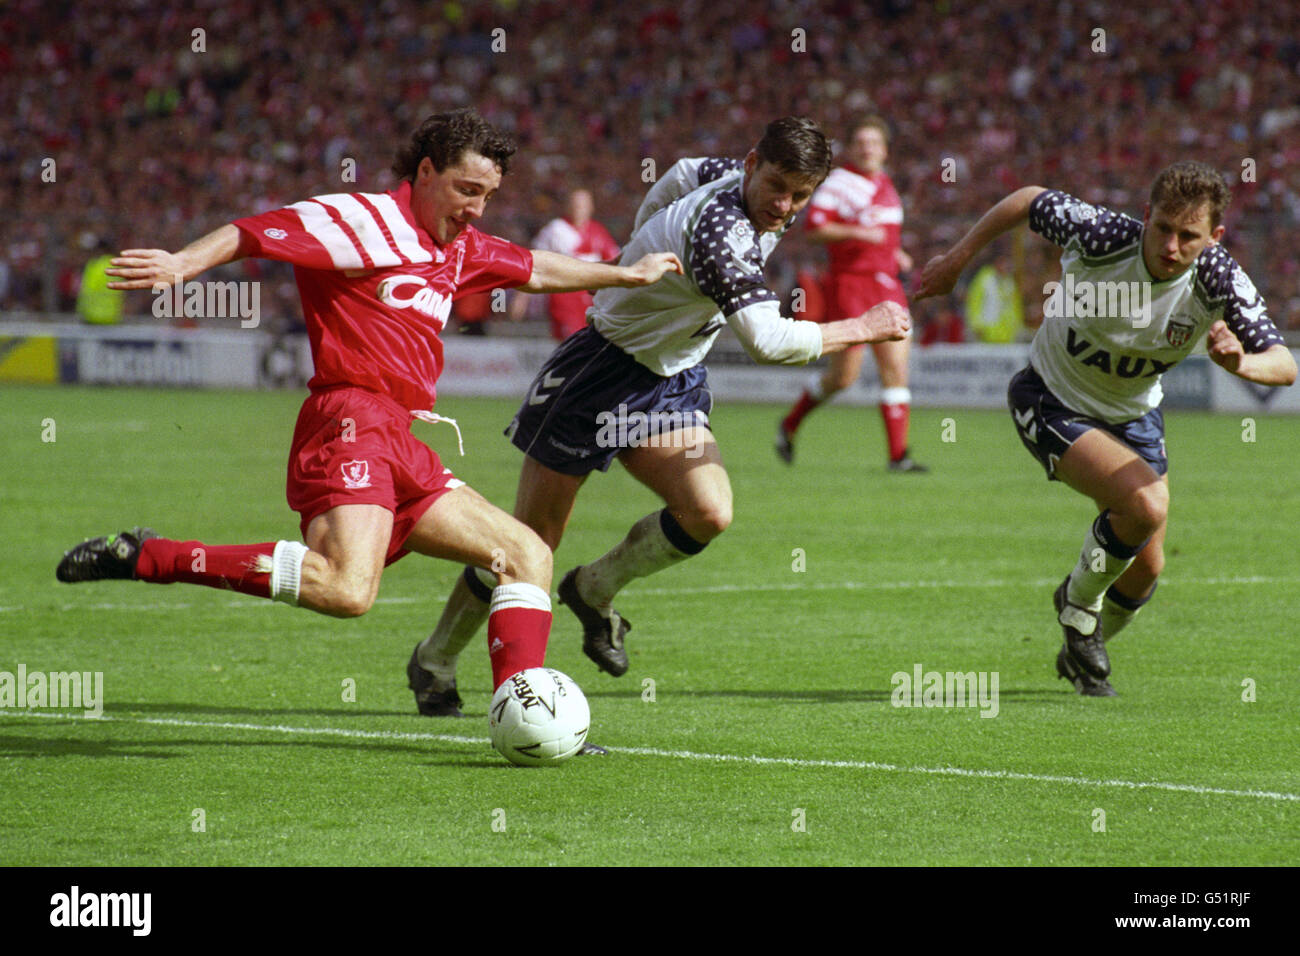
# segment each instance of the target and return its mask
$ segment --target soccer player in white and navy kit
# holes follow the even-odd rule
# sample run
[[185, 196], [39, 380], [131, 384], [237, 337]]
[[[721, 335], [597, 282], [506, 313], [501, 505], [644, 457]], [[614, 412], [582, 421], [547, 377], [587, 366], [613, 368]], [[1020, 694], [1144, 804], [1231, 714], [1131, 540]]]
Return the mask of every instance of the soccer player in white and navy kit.
[[[612, 261], [620, 254], [620, 247], [602, 224], [593, 218], [594, 201], [589, 190], [575, 188], [567, 199], [565, 215], [549, 221], [533, 239], [531, 247], [555, 252], [587, 261]], [[585, 326], [587, 309], [592, 305], [592, 294], [585, 289], [576, 292], [558, 293], [546, 297], [552, 337], [561, 342]], [[511, 303], [511, 320], [523, 319], [529, 296], [521, 294]]]
[[[910, 326], [904, 309], [888, 302], [851, 319], [823, 325], [786, 318], [763, 277], [763, 266], [785, 230], [829, 172], [831, 155], [825, 137], [811, 120], [791, 117], [772, 122], [746, 159], [697, 158], [680, 160], [650, 189], [639, 210], [623, 259], [628, 262], [651, 248], [674, 251], [687, 267], [683, 275], [667, 277], [647, 294], [597, 292], [587, 328], [565, 340], [540, 371], [507, 433], [525, 456], [514, 513], [554, 549], [559, 543], [580, 488], [592, 470], [607, 470], [615, 459], [664, 500], [665, 507], [638, 520], [623, 540], [602, 557], [567, 573], [558, 588], [560, 599], [579, 617], [584, 629], [584, 651], [605, 671], [617, 677], [629, 668], [622, 638], [629, 626], [610, 606], [623, 585], [701, 552], [731, 522], [733, 494], [707, 419], [712, 403], [703, 361], [721, 328], [729, 326], [755, 361], [798, 365], [858, 343], [901, 339]], [[428, 643], [430, 661], [440, 658], [441, 680], [451, 682], [457, 654], [481, 624], [488, 607], [480, 571], [466, 569]]]
[[[288, 502], [300, 515], [303, 540], [220, 546], [167, 539], [142, 528], [85, 542], [66, 554], [56, 573], [66, 583], [119, 577], [157, 583], [183, 582], [230, 589], [344, 618], [364, 614], [374, 602], [383, 568], [410, 551], [453, 560], [494, 564], [500, 571], [492, 580], [489, 638], [494, 687], [521, 669], [542, 665], [550, 626], [551, 551], [537, 535], [460, 482], [410, 430], [413, 417], [439, 421], [431, 410], [444, 358], [440, 336], [455, 297], [502, 286], [543, 292], [650, 283], [681, 265], [672, 254], [651, 256], [629, 268], [585, 262], [542, 251], [534, 253], [472, 227], [498, 188], [515, 147], [472, 110], [462, 109], [429, 117], [399, 153], [394, 170], [404, 181], [392, 192], [324, 195], [225, 225], [174, 254], [160, 249], [128, 249], [112, 262], [113, 289], [162, 288], [248, 255], [293, 263], [316, 368], [294, 434], [288, 465]], [[422, 673], [412, 655], [412, 682]]]
[[1105, 641], [1116, 636], [1151, 597], [1161, 572], [1169, 495], [1160, 384], [1162, 374], [1186, 357], [1204, 334], [1212, 361], [1254, 384], [1292, 385], [1298, 370], [1251, 279], [1220, 244], [1223, 212], [1231, 198], [1228, 185], [1214, 168], [1198, 162], [1179, 162], [1165, 169], [1155, 178], [1142, 221], [1040, 186], [1023, 187], [999, 202], [951, 250], [926, 264], [917, 298], [947, 293], [966, 264], [993, 238], [1027, 220], [1031, 229], [1062, 248], [1062, 283], [1047, 300], [1044, 321], [1031, 344], [1030, 365], [1012, 379], [1007, 398], [1021, 440], [1053, 478], [1094, 499], [1101, 511], [1085, 537], [1079, 560], [1053, 597], [1066, 640], [1057, 657], [1057, 671], [1086, 696], [1114, 696]]
[[[880, 301], [894, 301], [906, 310], [908, 303], [899, 272], [910, 270], [913, 260], [901, 249], [902, 203], [884, 166], [888, 156], [888, 126], [881, 116], [867, 116], [850, 127], [842, 164], [833, 170], [813, 196], [806, 219], [806, 234], [814, 241], [827, 244], [830, 262], [825, 281], [828, 321], [859, 314]], [[872, 344], [880, 379], [879, 407], [885, 429], [890, 471], [915, 473], [927, 471], [909, 454], [910, 391], [908, 387], [909, 338]], [[793, 462], [795, 433], [808, 415], [858, 379], [866, 346], [855, 346], [833, 355], [825, 371], [815, 376], [778, 426], [776, 452], [787, 463]]]

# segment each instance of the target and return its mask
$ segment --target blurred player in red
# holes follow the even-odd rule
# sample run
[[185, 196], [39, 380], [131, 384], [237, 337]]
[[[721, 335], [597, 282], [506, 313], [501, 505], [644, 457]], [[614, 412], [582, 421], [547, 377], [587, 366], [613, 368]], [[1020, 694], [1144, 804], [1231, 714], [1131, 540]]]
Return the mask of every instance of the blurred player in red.
[[[618, 257], [621, 249], [604, 226], [593, 218], [594, 202], [591, 193], [585, 189], [578, 189], [569, 194], [565, 216], [552, 219], [534, 238], [533, 247], [558, 253], [586, 261], [612, 261]], [[553, 294], [548, 299], [551, 332], [556, 341], [562, 341], [586, 326], [586, 313], [593, 300], [590, 291], [581, 291]], [[512, 301], [510, 318], [516, 321], [523, 318], [528, 302], [527, 296], [519, 295]]]
[[[868, 116], [850, 128], [843, 164], [832, 171], [813, 196], [806, 222], [807, 236], [828, 246], [830, 265], [824, 289], [828, 304], [825, 321], [835, 321], [859, 315], [876, 304], [891, 300], [906, 309], [908, 304], [898, 273], [911, 269], [912, 261], [899, 245], [903, 212], [894, 184], [883, 170], [888, 154], [888, 128], [882, 117]], [[890, 471], [921, 472], [928, 470], [910, 457], [908, 445], [910, 394], [908, 387], [909, 338], [873, 344], [881, 384], [880, 407], [887, 435]], [[860, 345], [832, 355], [827, 370], [814, 378], [779, 425], [776, 441], [776, 453], [787, 463], [793, 462], [795, 433], [808, 414], [857, 380], [866, 347]]]
[[[470, 109], [430, 116], [400, 152], [393, 169], [403, 181], [393, 192], [325, 195], [227, 224], [174, 254], [160, 249], [128, 249], [112, 262], [113, 289], [161, 289], [247, 255], [293, 263], [316, 368], [293, 437], [288, 466], [288, 504], [300, 514], [303, 540], [224, 546], [166, 539], [142, 528], [88, 541], [67, 552], [56, 573], [65, 582], [119, 578], [161, 583], [183, 582], [234, 590], [339, 617], [361, 616], [373, 605], [384, 567], [410, 551], [495, 569], [488, 637], [495, 688], [515, 672], [542, 664], [550, 628], [551, 551], [538, 535], [455, 478], [430, 448], [411, 435], [412, 418], [448, 421], [432, 414], [436, 381], [443, 367], [442, 333], [455, 297], [506, 286], [546, 292], [647, 284], [682, 267], [674, 255], [650, 255], [624, 268], [525, 249], [472, 227], [499, 186], [515, 146]], [[413, 681], [424, 672], [412, 655]]]

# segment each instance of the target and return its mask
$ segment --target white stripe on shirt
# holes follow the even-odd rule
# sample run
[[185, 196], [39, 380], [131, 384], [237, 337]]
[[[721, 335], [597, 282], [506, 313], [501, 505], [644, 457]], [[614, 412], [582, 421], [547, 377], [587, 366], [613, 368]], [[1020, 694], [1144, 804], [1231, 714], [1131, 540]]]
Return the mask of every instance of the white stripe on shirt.
[[331, 194], [315, 197], [316, 201], [335, 209], [355, 234], [363, 249], [369, 256], [375, 268], [383, 268], [403, 264], [403, 260], [392, 248], [371, 211], [352, 194]]
[[366, 265], [351, 237], [334, 221], [325, 207], [317, 201], [307, 200], [295, 203], [287, 207], [297, 213], [306, 232], [318, 241], [327, 251], [336, 269], [365, 269]]
[[433, 254], [421, 245], [416, 232], [406, 220], [392, 197], [386, 194], [364, 194], [373, 203], [390, 232], [400, 253], [413, 263], [428, 262], [433, 260]]

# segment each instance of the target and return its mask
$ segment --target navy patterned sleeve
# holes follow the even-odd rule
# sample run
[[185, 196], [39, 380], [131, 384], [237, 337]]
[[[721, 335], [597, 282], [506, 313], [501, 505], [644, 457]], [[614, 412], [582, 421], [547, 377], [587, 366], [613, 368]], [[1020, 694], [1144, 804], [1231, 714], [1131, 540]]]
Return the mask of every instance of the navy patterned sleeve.
[[1224, 308], [1223, 319], [1248, 353], [1263, 352], [1275, 345], [1285, 345], [1285, 341], [1269, 317], [1264, 301], [1250, 278], [1235, 260], [1218, 244], [1204, 250], [1198, 258], [1196, 280], [1212, 304], [1222, 303]]
[[763, 272], [763, 261], [754, 228], [739, 207], [738, 196], [735, 203], [715, 201], [710, 203], [698, 220], [691, 237], [691, 270], [693, 279], [701, 292], [715, 302], [725, 318], [744, 308], [766, 301], [779, 302], [778, 296], [768, 288]]
[[1131, 217], [1102, 207], [1094, 206], [1064, 192], [1049, 189], [1038, 195], [1031, 203], [1029, 211], [1029, 225], [1031, 229], [1058, 246], [1065, 247], [1076, 240], [1085, 258], [1103, 257], [1139, 242], [1143, 223]]
[[727, 158], [706, 158], [700, 165], [698, 171], [698, 183], [702, 185], [716, 180], [743, 167], [743, 162], [737, 159]]

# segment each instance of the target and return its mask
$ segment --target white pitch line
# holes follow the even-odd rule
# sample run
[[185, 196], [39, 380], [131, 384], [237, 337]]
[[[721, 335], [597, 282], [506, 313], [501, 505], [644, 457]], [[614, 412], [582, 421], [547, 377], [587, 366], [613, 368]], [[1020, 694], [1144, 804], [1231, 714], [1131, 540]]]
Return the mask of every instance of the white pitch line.
[[[1013, 587], [1034, 588], [1059, 585], [1060, 577], [1035, 579], [975, 580], [854, 581], [834, 582], [796, 582], [753, 584], [729, 584], [695, 587], [630, 588], [622, 593], [632, 596], [657, 596], [695, 594], [715, 594], [736, 592], [854, 590], [969, 589]], [[1223, 577], [1197, 579], [1179, 578], [1173, 579], [1175, 583], [1197, 586], [1274, 584], [1300, 584], [1300, 577]]]
[[[825, 760], [708, 753], [640, 747], [614, 747], [612, 753], [694, 761], [808, 768], [823, 768], [1058, 784], [1252, 798], [1286, 802], [1300, 802], [1300, 794], [1255, 790], [1240, 790], [1156, 781], [1134, 781], [1119, 779], [1101, 779], [984, 769], [909, 766], [871, 761]], [[489, 743], [488, 738], [457, 735], [386, 731], [371, 731], [324, 727], [318, 728], [227, 722], [205, 722], [174, 718], [104, 716], [89, 718], [68, 714], [0, 710], [0, 714], [91, 722], [106, 721], [164, 726], [340, 737], [354, 739], [432, 741], [481, 745]]]
[[[741, 593], [859, 590], [874, 591], [946, 589], [1041, 588], [1059, 584], [1059, 577], [1037, 579], [872, 581], [794, 582], [747, 584], [727, 584], [693, 587], [630, 588], [621, 593], [629, 596], [669, 596]], [[1243, 576], [1208, 578], [1175, 578], [1169, 583], [1192, 586], [1236, 586], [1300, 584], [1300, 577]], [[93, 610], [139, 612], [189, 610], [197, 606], [189, 602], [163, 603], [122, 603], [102, 602], [93, 604], [65, 604], [58, 606], [61, 611]], [[432, 607], [440, 606], [442, 597], [392, 596], [376, 598], [376, 605], [404, 605], [428, 603]], [[224, 608], [234, 610], [266, 608], [266, 602], [250, 598], [217, 605], [207, 605], [205, 609]], [[39, 609], [26, 606], [0, 606], [0, 613]]]

